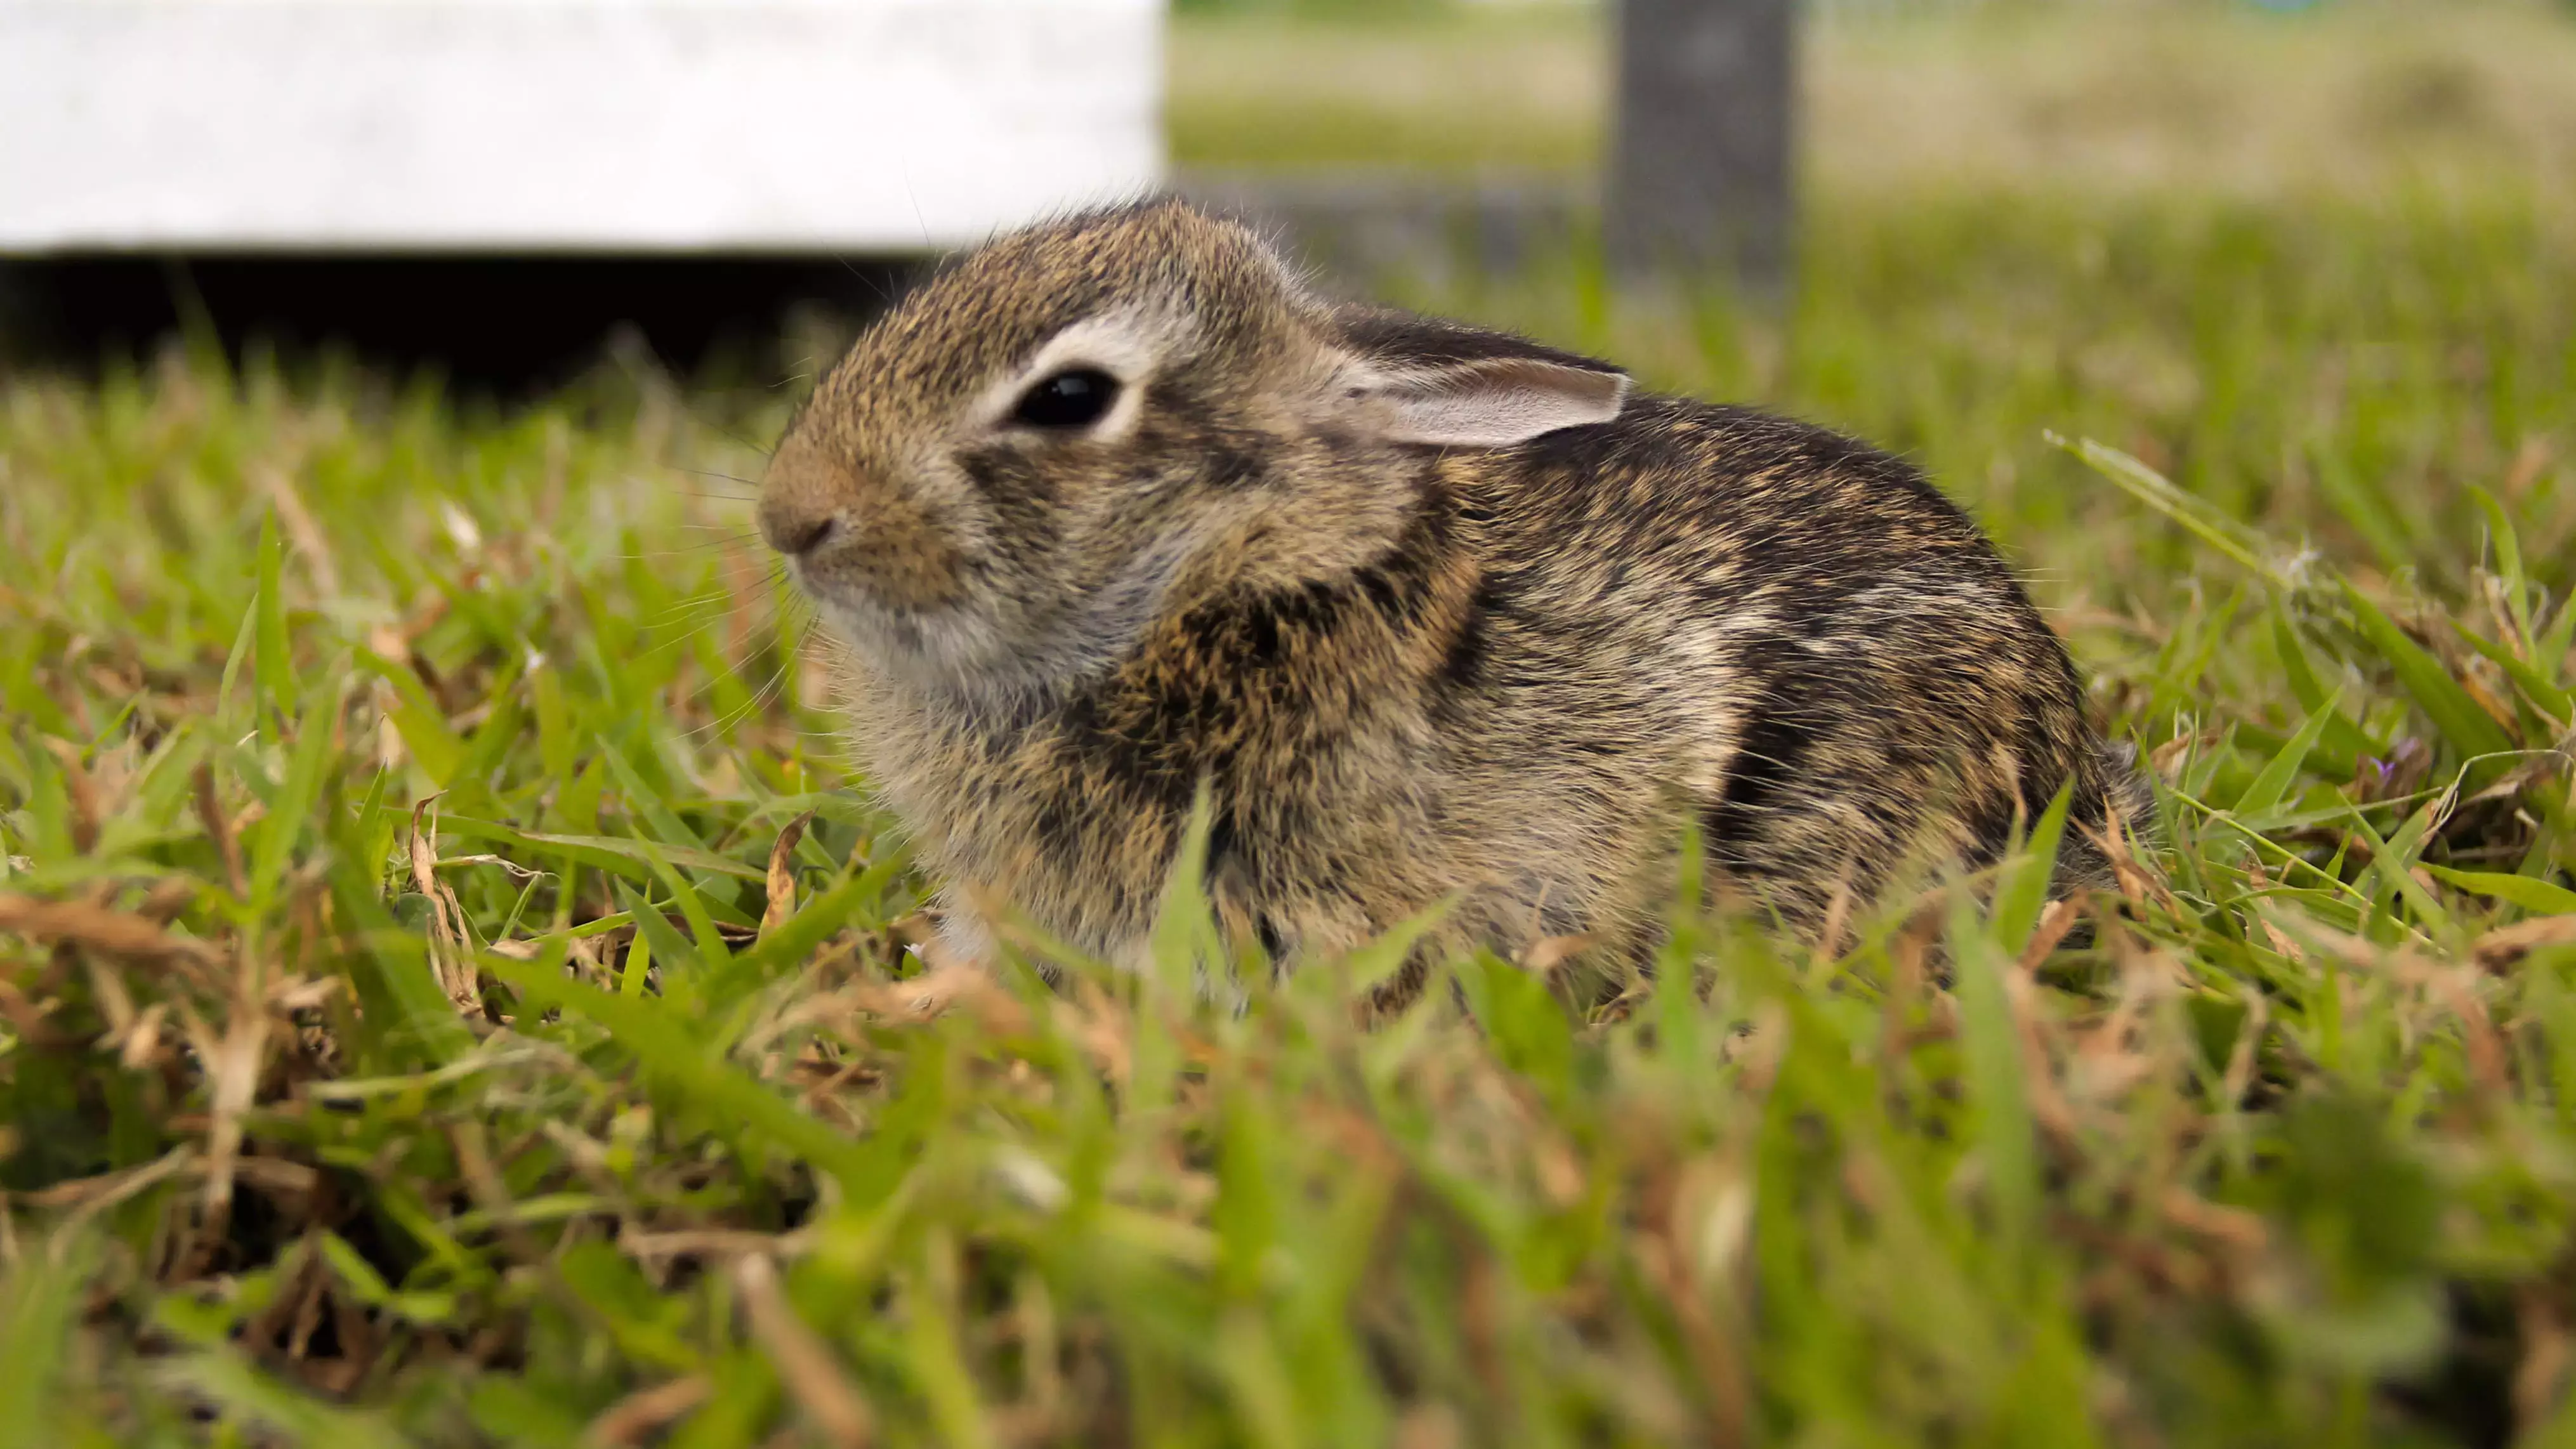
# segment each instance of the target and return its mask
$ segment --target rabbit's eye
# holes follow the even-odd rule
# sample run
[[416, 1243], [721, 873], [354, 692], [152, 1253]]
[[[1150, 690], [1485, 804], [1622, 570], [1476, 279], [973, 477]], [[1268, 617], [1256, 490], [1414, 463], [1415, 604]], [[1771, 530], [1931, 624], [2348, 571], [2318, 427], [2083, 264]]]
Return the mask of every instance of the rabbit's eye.
[[1104, 371], [1085, 368], [1062, 371], [1040, 381], [1023, 394], [1013, 411], [1013, 421], [1025, 425], [1053, 430], [1090, 426], [1105, 415], [1116, 400], [1119, 382]]

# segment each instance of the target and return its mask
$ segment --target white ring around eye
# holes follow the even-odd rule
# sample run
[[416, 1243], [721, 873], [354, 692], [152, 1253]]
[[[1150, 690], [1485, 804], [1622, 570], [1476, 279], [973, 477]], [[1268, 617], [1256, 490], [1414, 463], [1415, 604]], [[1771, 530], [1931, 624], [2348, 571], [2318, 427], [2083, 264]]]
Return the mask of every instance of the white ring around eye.
[[1161, 362], [1189, 333], [1188, 317], [1165, 311], [1123, 307], [1082, 319], [1060, 330], [1021, 364], [990, 384], [970, 411], [970, 424], [981, 431], [1028, 429], [1012, 421], [1012, 415], [1029, 388], [1044, 379], [1069, 371], [1096, 370], [1116, 380], [1119, 392], [1107, 413], [1080, 434], [1090, 440], [1116, 440], [1132, 432], [1140, 412], [1142, 393]]

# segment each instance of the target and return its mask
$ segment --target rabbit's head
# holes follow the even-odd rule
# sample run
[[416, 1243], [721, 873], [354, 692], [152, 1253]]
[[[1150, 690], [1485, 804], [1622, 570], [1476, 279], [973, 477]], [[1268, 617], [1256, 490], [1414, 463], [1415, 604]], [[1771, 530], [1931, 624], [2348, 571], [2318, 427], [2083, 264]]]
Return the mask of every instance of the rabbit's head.
[[1615, 417], [1628, 384], [1614, 369], [1510, 339], [1322, 304], [1250, 230], [1161, 201], [1091, 214], [1009, 235], [963, 257], [920, 286], [864, 334], [819, 385], [781, 441], [764, 479], [759, 525], [831, 625], [874, 666], [963, 690], [1030, 688], [1117, 658], [1178, 585], [1291, 583], [1364, 562], [1403, 526], [1423, 449], [1504, 447], [1548, 431]]

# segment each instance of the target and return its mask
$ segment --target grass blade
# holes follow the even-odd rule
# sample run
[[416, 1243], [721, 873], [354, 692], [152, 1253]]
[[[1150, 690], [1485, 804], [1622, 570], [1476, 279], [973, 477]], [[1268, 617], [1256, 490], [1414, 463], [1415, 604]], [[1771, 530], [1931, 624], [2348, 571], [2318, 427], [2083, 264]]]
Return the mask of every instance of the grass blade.
[[1993, 930], [2002, 950], [2016, 959], [2037, 925], [2055, 879], [2058, 855], [2075, 783], [2070, 779], [2054, 796], [2020, 851], [2008, 862], [1997, 887], [1993, 907]]
[[255, 680], [261, 721], [288, 719], [295, 693], [293, 665], [284, 616], [282, 593], [282, 547], [275, 510], [270, 508], [263, 515], [257, 555], [254, 606], [256, 619]]
[[2459, 888], [2506, 902], [2537, 914], [2563, 915], [2576, 914], [2576, 892], [2531, 876], [2504, 873], [2462, 871], [2427, 863], [2422, 868], [2436, 878]]
[[867, 1181], [873, 1164], [854, 1142], [791, 1105], [788, 1100], [731, 1064], [714, 1059], [688, 1037], [670, 1010], [649, 1000], [614, 996], [581, 983], [512, 965], [493, 966], [532, 1005], [552, 1006], [586, 1019], [606, 1030], [645, 1070], [667, 1081], [673, 1089], [729, 1122], [736, 1123], [791, 1154], [837, 1176], [856, 1195], [872, 1199], [882, 1194]]
[[407, 665], [388, 660], [363, 647], [355, 651], [356, 662], [389, 684], [396, 698], [390, 712], [406, 749], [438, 790], [452, 787], [469, 752], [464, 740], [453, 731], [416, 674]]
[[2339, 688], [2315, 709], [2234, 804], [2229, 812], [2242, 818], [2259, 817], [2279, 804], [2330, 724], [2336, 718], [2342, 692]]
[[2202, 540], [2208, 546], [2283, 590], [2291, 589], [2293, 582], [2263, 559], [2265, 544], [2261, 537], [2204, 501], [2184, 491], [2132, 455], [2087, 438], [2073, 443], [2051, 432], [2049, 442], [2072, 453], [2094, 471]]
[[2576, 719], [2576, 696], [2551, 681], [2536, 668], [2500, 645], [2485, 638], [2456, 619], [2449, 621], [2455, 634], [2479, 653], [2502, 669], [2531, 702], [2563, 728]]
[[[2501, 725], [2481, 708], [2434, 657], [2411, 639], [2383, 612], [2348, 582], [2341, 584], [2343, 596], [2352, 609], [2360, 629], [2419, 708], [2464, 759], [2508, 754], [2517, 747]], [[2502, 762], [2490, 762], [2489, 768], [2501, 771]]]
[[2039, 1201], [2039, 1173], [2035, 1129], [2028, 1098], [2021, 1036], [2003, 974], [2010, 968], [1997, 940], [1985, 929], [1962, 894], [1953, 904], [1949, 934], [1956, 965], [1960, 1028], [1966, 1057], [1966, 1087], [1976, 1115], [1976, 1138], [1998, 1236], [2006, 1252], [2017, 1256], [2027, 1244]]

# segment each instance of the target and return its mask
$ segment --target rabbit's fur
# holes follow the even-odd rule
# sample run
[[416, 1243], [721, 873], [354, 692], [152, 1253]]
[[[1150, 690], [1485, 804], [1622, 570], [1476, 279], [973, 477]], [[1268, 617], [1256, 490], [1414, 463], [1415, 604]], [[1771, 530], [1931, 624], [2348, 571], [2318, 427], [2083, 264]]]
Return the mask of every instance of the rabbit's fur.
[[[1431, 950], [1583, 935], [1617, 950], [1649, 944], [1685, 817], [1704, 827], [1713, 885], [1812, 930], [1842, 887], [1864, 902], [1920, 847], [1979, 864], [2073, 779], [2064, 882], [2103, 880], [2106, 804], [2139, 819], [2133, 769], [2090, 728], [2069, 656], [1976, 526], [1907, 464], [1827, 431], [1742, 410], [1629, 392], [1618, 369], [1520, 339], [1408, 314], [1319, 301], [1255, 235], [1172, 202], [1084, 215], [1003, 237], [949, 265], [856, 341], [787, 430], [766, 477], [760, 522], [847, 652], [849, 725], [861, 764], [946, 881], [952, 944], [990, 950], [974, 901], [1002, 898], [1077, 949], [1136, 961], [1201, 783], [1210, 789], [1209, 887], [1225, 920], [1280, 958], [1348, 948], [1454, 894]], [[1109, 415], [1081, 430], [1023, 427], [1009, 415], [1030, 387], [1071, 367], [1120, 383]]]

